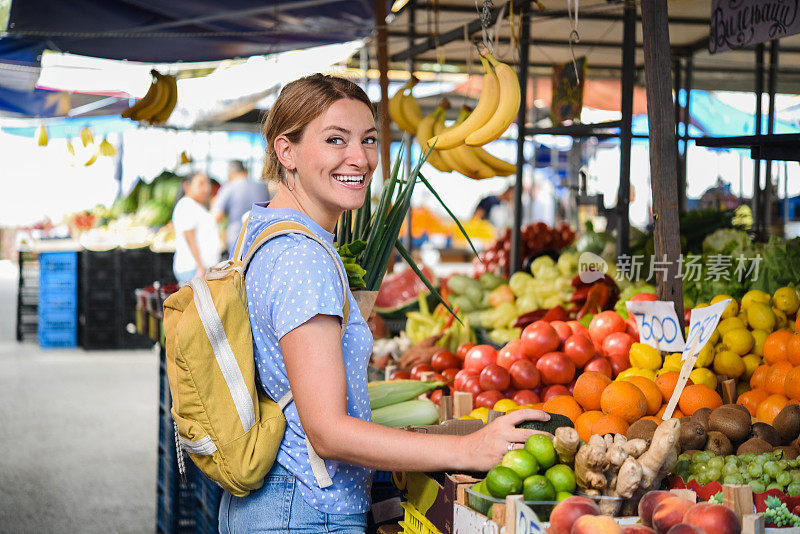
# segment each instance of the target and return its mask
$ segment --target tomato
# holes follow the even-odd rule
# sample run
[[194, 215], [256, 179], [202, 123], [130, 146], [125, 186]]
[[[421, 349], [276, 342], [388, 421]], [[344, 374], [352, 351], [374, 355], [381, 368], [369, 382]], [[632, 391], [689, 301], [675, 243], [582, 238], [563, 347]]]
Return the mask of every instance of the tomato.
[[587, 329], [584, 325], [577, 321], [572, 320], [566, 323], [571, 329], [573, 334], [581, 334], [587, 336], [585, 337], [590, 337]]
[[471, 394], [474, 399], [483, 391], [479, 383], [479, 379], [476, 377], [472, 377], [465, 380], [462, 390], [463, 391]]
[[639, 337], [638, 326], [634, 318], [630, 316], [626, 321], [626, 333], [633, 337], [633, 339], [637, 342], [639, 341]]
[[541, 374], [544, 385], [558, 384], [567, 384], [574, 378], [576, 370], [574, 362], [568, 356], [562, 352], [549, 352], [541, 357], [536, 364], [537, 368]]
[[540, 398], [538, 394], [531, 390], [527, 389], [523, 389], [518, 391], [517, 391], [513, 397], [513, 399], [516, 403], [520, 405], [529, 404], [535, 404], [540, 402]]
[[560, 385], [552, 385], [544, 388], [541, 398], [541, 402], [545, 402], [551, 398], [558, 395], [570, 395], [569, 391], [567, 387], [559, 384]]
[[573, 334], [572, 330], [566, 322], [562, 321], [551, 321], [550, 324], [557, 332], [562, 343], [565, 342], [568, 337]]
[[593, 371], [600, 372], [612, 379], [613, 371], [610, 360], [604, 357], [598, 356], [590, 360], [584, 367], [584, 371]]
[[430, 400], [435, 403], [435, 404], [440, 405], [441, 401], [441, 398], [443, 394], [441, 389], [437, 389], [432, 392], [430, 396]]
[[564, 344], [564, 352], [574, 363], [577, 369], [583, 369], [586, 364], [595, 356], [597, 351], [593, 342], [586, 336], [579, 334], [573, 334], [568, 338]]
[[522, 340], [518, 339], [511, 340], [502, 348], [498, 351], [496, 363], [502, 367], [508, 370], [515, 361], [527, 358]]
[[456, 391], [464, 391], [463, 387], [465, 382], [469, 379], [474, 378], [477, 380], [478, 376], [478, 373], [472, 371], [464, 370], [460, 370], [455, 376], [453, 386]]
[[547, 353], [557, 350], [561, 342], [561, 339], [556, 331], [550, 324], [543, 321], [536, 321], [525, 328], [522, 333], [521, 337], [527, 356], [535, 360]]
[[444, 381], [448, 383], [453, 382], [456, 376], [462, 369], [456, 368], [448, 368], [441, 372], [444, 377]]
[[443, 350], [433, 355], [430, 364], [434, 370], [441, 372], [449, 368], [457, 368], [461, 366], [461, 360], [454, 354], [445, 350]]
[[474, 408], [485, 407], [491, 410], [499, 400], [506, 398], [500, 391], [494, 390], [488, 390], [480, 393], [475, 397], [474, 402]]
[[616, 332], [624, 332], [626, 328], [625, 322], [614, 310], [608, 310], [600, 313], [593, 317], [590, 323], [589, 330], [590, 337], [597, 347], [602, 346], [602, 341], [610, 334]]
[[434, 373], [430, 376], [429, 380], [431, 381], [446, 382], [445, 376], [440, 373]]
[[537, 387], [541, 381], [541, 376], [536, 364], [529, 360], [525, 359], [514, 362], [511, 366], [509, 370], [512, 386], [518, 389], [531, 389]]
[[623, 354], [617, 354], [612, 356], [608, 356], [612, 369], [614, 378], [620, 373], [625, 370], [630, 368], [631, 366], [628, 352]]
[[635, 295], [628, 300], [634, 302], [657, 301], [657, 295], [650, 293], [642, 293]]
[[473, 343], [465, 343], [458, 347], [456, 354], [456, 355], [459, 359], [463, 361], [465, 358], [466, 354], [471, 348], [475, 346], [475, 344]]
[[481, 372], [479, 378], [479, 383], [482, 389], [486, 391], [491, 390], [502, 391], [508, 389], [511, 383], [511, 379], [508, 370], [496, 364], [488, 364]]
[[407, 371], [396, 370], [391, 373], [389, 380], [406, 380], [411, 379], [410, 373]]
[[496, 363], [497, 351], [491, 345], [476, 345], [469, 349], [465, 356], [463, 368], [470, 371], [479, 372], [483, 370], [487, 365]]
[[422, 363], [416, 365], [411, 369], [410, 376], [411, 380], [421, 380], [421, 374], [427, 372], [432, 372], [433, 368], [428, 364]]
[[512, 387], [507, 389], [503, 392], [504, 397], [508, 399], [513, 399], [514, 395], [518, 392], [515, 388]]
[[629, 354], [630, 348], [634, 342], [634, 338], [625, 332], [616, 332], [609, 335], [604, 339], [602, 347], [603, 355], [613, 360], [616, 357]]

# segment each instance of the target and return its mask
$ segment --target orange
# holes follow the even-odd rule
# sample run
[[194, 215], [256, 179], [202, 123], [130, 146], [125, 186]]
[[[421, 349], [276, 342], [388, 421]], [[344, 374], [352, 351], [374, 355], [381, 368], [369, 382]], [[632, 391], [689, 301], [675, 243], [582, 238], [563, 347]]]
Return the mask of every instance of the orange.
[[770, 334], [763, 343], [763, 357], [766, 363], [773, 364], [782, 361], [786, 361], [788, 356], [788, 344], [794, 334], [786, 330], [778, 330]]
[[663, 420], [655, 416], [647, 416], [641, 419], [647, 420], [650, 420], [656, 423], [656, 424], [660, 424], [662, 421]]
[[540, 402], [541, 403], [534, 403], [531, 407], [531, 409], [544, 410], [543, 405], [544, 407], [544, 403]]
[[634, 376], [627, 380], [627, 381], [638, 387], [645, 397], [647, 405], [647, 415], [653, 415], [658, 411], [662, 404], [662, 396], [660, 391], [655, 382], [646, 377], [640, 376]]
[[759, 404], [756, 414], [756, 418], [768, 424], [772, 424], [774, 419], [778, 414], [790, 401], [783, 395], [774, 394], [769, 396]]
[[601, 396], [601, 408], [604, 413], [619, 416], [629, 424], [634, 422], [646, 415], [647, 411], [647, 402], [645, 397], [641, 390], [633, 384], [628, 382], [620, 381], [612, 383], [605, 388]]
[[618, 416], [609, 414], [610, 415], [604, 415], [596, 420], [592, 426], [591, 433], [603, 435], [611, 433], [612, 434], [624, 434], [627, 432], [629, 425], [625, 420]]
[[[665, 373], [658, 377], [655, 382], [661, 392], [664, 403], [668, 403], [676, 386], [680, 373], [677, 371], [672, 371]], [[693, 382], [690, 378], [687, 382], [687, 386], [693, 384]]]
[[611, 379], [603, 373], [592, 371], [585, 371], [578, 377], [573, 390], [573, 396], [577, 402], [581, 405], [584, 410], [599, 410], [601, 406], [601, 395], [604, 389], [611, 383]]
[[772, 394], [785, 395], [785, 381], [788, 374], [794, 367], [792, 364], [787, 361], [780, 361], [771, 365], [766, 377], [765, 388], [768, 393]]
[[579, 405], [571, 395], [556, 395], [545, 402], [543, 406], [544, 411], [563, 415], [569, 418], [574, 424], [583, 411]]
[[579, 416], [575, 423], [575, 427], [579, 436], [583, 441], [588, 442], [592, 434], [592, 425], [605, 414], [598, 410], [591, 410], [583, 413]]
[[795, 367], [787, 373], [784, 384], [784, 391], [786, 396], [791, 399], [800, 399], [800, 367]]
[[793, 334], [789, 341], [787, 345], [787, 360], [794, 365], [800, 365], [800, 334]]
[[755, 416], [758, 407], [769, 395], [765, 389], [760, 388], [758, 389], [754, 389], [741, 394], [737, 399], [737, 403], [745, 407], [750, 412], [751, 416]]
[[703, 408], [709, 408], [713, 409], [722, 406], [722, 399], [716, 391], [703, 384], [686, 386], [680, 397], [679, 405], [684, 415], [690, 416], [697, 410]]
[[[663, 416], [667, 406], [668, 405], [664, 404], [655, 415], [659, 422], [663, 421]], [[680, 418], [684, 416], [684, 415], [679, 408], [680, 407], [676, 407], [671, 418]]]
[[757, 367], [750, 379], [750, 385], [751, 389], [766, 388], [766, 378], [769, 371], [770, 366], [765, 364]]

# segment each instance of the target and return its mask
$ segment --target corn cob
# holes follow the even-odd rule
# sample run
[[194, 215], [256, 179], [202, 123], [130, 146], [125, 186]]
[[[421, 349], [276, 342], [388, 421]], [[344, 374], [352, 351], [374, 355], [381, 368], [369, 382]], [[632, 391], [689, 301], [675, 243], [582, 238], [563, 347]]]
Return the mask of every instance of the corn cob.
[[394, 381], [386, 381], [372, 382], [368, 384], [368, 393], [370, 401], [370, 408], [374, 410], [413, 399], [421, 395], [444, 385], [442, 382], [423, 382], [415, 380], [398, 380]]

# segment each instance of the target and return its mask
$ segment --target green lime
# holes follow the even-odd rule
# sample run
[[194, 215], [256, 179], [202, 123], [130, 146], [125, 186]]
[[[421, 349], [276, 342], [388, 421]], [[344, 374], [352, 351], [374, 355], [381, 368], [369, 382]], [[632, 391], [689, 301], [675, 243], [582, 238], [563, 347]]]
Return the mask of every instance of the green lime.
[[523, 486], [522, 480], [516, 472], [509, 468], [501, 465], [497, 465], [488, 472], [485, 481], [490, 494], [497, 498], [504, 498], [508, 495], [517, 494], [521, 493]]
[[573, 494], [569, 492], [561, 491], [556, 493], [556, 500], [560, 502], [572, 496], [573, 496]]
[[471, 489], [475, 492], [487, 496], [491, 496], [486, 485], [486, 480], [481, 480], [481, 481], [473, 485]]
[[507, 452], [500, 464], [513, 470], [523, 479], [538, 473], [539, 469], [539, 464], [531, 453], [523, 449], [518, 449]]
[[528, 438], [523, 449], [533, 455], [539, 465], [540, 469], [547, 469], [553, 466], [556, 462], [556, 452], [551, 438], [543, 434], [534, 434]]
[[576, 487], [576, 478], [574, 472], [569, 466], [562, 464], [551, 466], [545, 473], [545, 477], [550, 481], [557, 492], [573, 492]]
[[532, 475], [524, 480], [523, 496], [525, 501], [553, 501], [556, 497], [556, 492], [553, 485], [545, 476], [539, 475]]

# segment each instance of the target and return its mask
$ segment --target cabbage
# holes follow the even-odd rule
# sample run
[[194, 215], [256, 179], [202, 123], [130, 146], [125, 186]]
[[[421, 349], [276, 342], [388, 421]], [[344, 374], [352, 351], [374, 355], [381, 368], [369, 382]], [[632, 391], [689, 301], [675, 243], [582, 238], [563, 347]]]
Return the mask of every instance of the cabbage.
[[742, 252], [749, 246], [750, 242], [748, 235], [743, 231], [731, 229], [718, 229], [703, 240], [702, 246], [703, 252], [711, 254], [716, 254], [737, 255]]

